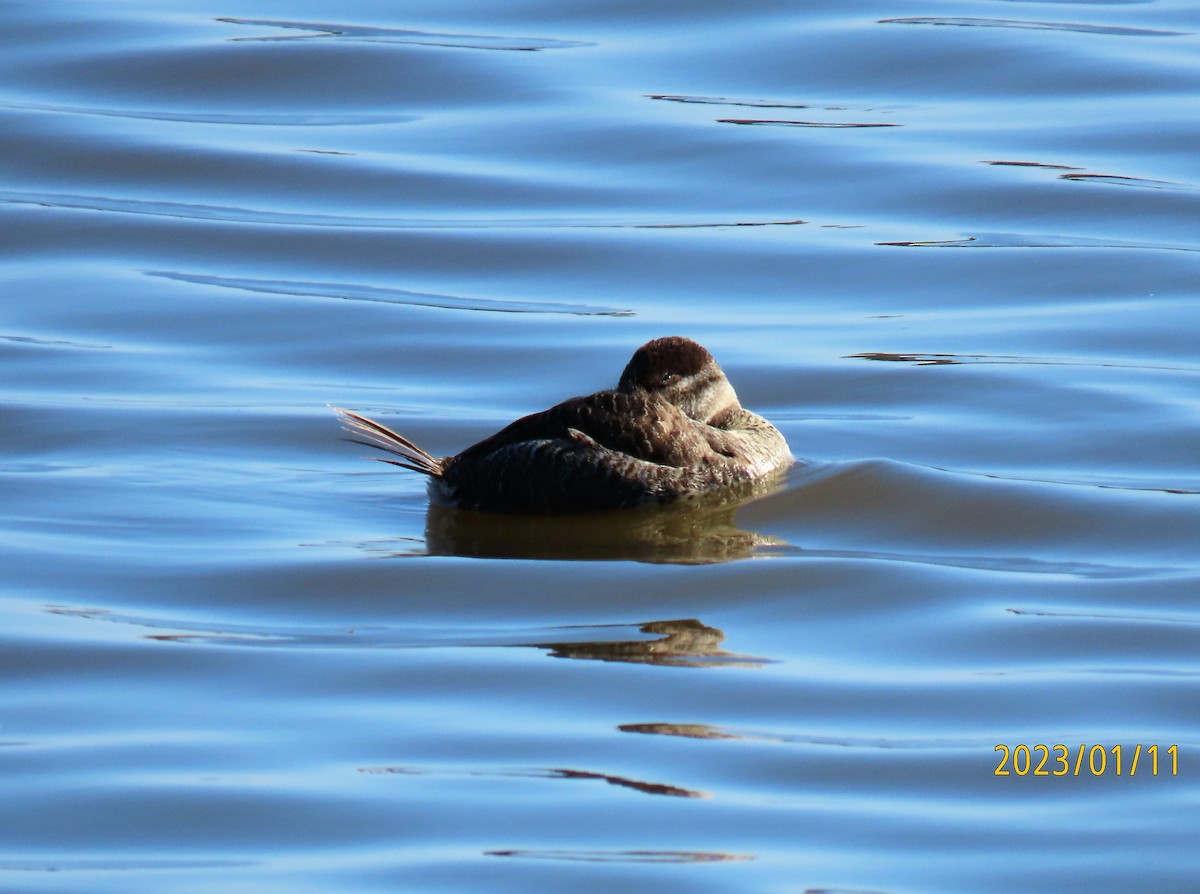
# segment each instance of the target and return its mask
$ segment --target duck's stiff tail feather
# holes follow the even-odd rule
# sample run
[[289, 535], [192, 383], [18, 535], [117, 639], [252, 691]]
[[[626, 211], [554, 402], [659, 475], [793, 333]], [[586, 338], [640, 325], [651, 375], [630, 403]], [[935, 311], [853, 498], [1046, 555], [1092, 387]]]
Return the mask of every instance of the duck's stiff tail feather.
[[442, 461], [434, 457], [404, 437], [376, 422], [353, 412], [335, 407], [331, 407], [339, 417], [344, 430], [353, 435], [352, 441], [381, 450], [399, 457], [404, 461], [372, 457], [377, 460], [437, 478], [443, 475]]

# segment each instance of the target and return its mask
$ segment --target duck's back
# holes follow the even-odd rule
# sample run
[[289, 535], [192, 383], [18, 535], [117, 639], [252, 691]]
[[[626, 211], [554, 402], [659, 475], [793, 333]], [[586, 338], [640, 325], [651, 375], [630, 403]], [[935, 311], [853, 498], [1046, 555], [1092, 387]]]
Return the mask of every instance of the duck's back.
[[584, 397], [574, 398], [542, 412], [519, 419], [496, 434], [444, 461], [442, 478], [431, 482], [431, 494], [438, 502], [462, 508], [504, 512], [559, 512], [627, 507], [652, 502], [660, 502], [713, 486], [716, 474], [734, 480], [742, 476], [710, 448], [703, 426], [654, 394], [604, 391]]

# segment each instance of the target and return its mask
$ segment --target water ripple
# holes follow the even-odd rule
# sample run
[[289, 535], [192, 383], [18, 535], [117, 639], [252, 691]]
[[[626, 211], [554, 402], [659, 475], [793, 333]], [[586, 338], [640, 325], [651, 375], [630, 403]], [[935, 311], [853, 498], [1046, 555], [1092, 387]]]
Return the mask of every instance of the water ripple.
[[1132, 361], [1108, 360], [1089, 360], [1040, 356], [1023, 355], [885, 352], [861, 352], [843, 356], [847, 359], [862, 359], [874, 361], [910, 363], [916, 365], [1008, 364], [1015, 365], [1048, 366], [1077, 366], [1097, 368], [1131, 369], [1194, 373], [1200, 372], [1200, 367], [1174, 365], [1137, 363]]
[[881, 24], [891, 23], [903, 24], [969, 27], [1009, 28], [1017, 29], [1061, 31], [1123, 36], [1148, 37], [1183, 36], [1190, 32], [1085, 23], [1053, 22], [991, 18], [919, 16], [883, 19], [877, 21]]
[[874, 244], [881, 246], [931, 248], [1097, 248], [1195, 252], [1200, 250], [1198, 246], [1054, 234], [988, 233], [951, 239], [883, 241]]
[[[830, 112], [867, 112], [880, 110], [867, 108], [853, 110], [845, 106], [802, 103], [769, 99], [734, 99], [725, 97], [678, 94], [646, 94], [648, 99], [687, 104], [713, 105], [770, 109], [801, 109]], [[898, 127], [903, 125], [892, 122], [849, 122], [779, 119], [737, 118], [718, 118], [716, 122], [738, 125], [781, 126], [823, 128], [853, 128]]]
[[1132, 613], [1120, 613], [1077, 611], [1065, 611], [1049, 609], [1009, 608], [1006, 611], [1018, 616], [1076, 620], [1093, 622], [1125, 624], [1129, 623], [1174, 626], [1180, 625], [1185, 627], [1200, 625], [1200, 618], [1177, 615], [1173, 616], [1151, 615]]
[[864, 128], [899, 127], [904, 125], [893, 122], [824, 122], [799, 120], [767, 119], [723, 118], [717, 119], [717, 123], [725, 123], [739, 125], [756, 125], [825, 128]]
[[59, 859], [55, 857], [0, 860], [0, 871], [9, 872], [49, 873], [53, 874], [65, 872], [115, 872], [124, 874], [140, 871], [160, 872], [164, 870], [192, 870], [253, 867], [259, 865], [258, 861], [226, 859], [128, 857], [94, 858], [70, 856]]
[[986, 160], [981, 163], [993, 166], [1006, 166], [1036, 168], [1058, 170], [1081, 170], [1078, 168], [1068, 165], [1030, 161], [1004, 160]]
[[17, 344], [53, 348], [68, 348], [90, 350], [113, 350], [113, 345], [109, 344], [78, 341], [74, 340], [41, 338], [32, 336], [0, 334], [0, 341]]
[[420, 116], [405, 114], [357, 113], [277, 113], [259, 112], [245, 113], [126, 109], [31, 103], [0, 102], [0, 109], [27, 112], [108, 117], [186, 123], [229, 125], [304, 127], [334, 127], [407, 123], [418, 120]]
[[483, 630], [394, 628], [382, 626], [360, 627], [303, 627], [205, 622], [124, 614], [105, 609], [64, 606], [48, 606], [46, 612], [53, 614], [158, 631], [144, 636], [158, 641], [228, 645], [339, 648], [354, 645], [364, 648], [396, 649], [533, 646], [551, 648], [551, 644], [572, 642], [588, 636], [597, 642], [634, 641], [644, 638], [640, 625], [615, 624], [561, 627]]
[[419, 292], [393, 288], [357, 284], [239, 278], [171, 271], [150, 271], [146, 275], [190, 283], [259, 293], [305, 297], [317, 297], [460, 310], [511, 313], [542, 313], [593, 316], [633, 316], [634, 310], [577, 304], [481, 298]]
[[381, 767], [361, 767], [358, 772], [374, 775], [425, 776], [453, 776], [563, 780], [588, 780], [601, 781], [622, 788], [626, 788], [646, 794], [673, 797], [707, 799], [712, 795], [708, 792], [599, 772], [564, 768], [535, 768], [527, 770], [432, 770], [402, 766], [385, 766]]
[[851, 749], [933, 751], [970, 750], [991, 744], [991, 738], [986, 736], [963, 736], [869, 737], [840, 734], [801, 734], [730, 728], [701, 723], [695, 724], [669, 722], [621, 724], [618, 729], [623, 732], [645, 735], [656, 735], [708, 740], [737, 740], [799, 745], [825, 746]]
[[1092, 182], [1152, 189], [1169, 189], [1195, 191], [1195, 187], [1169, 181], [1124, 175], [1089, 173], [1071, 173], [1059, 175], [1059, 179], [1080, 182]]
[[380, 43], [411, 44], [452, 48], [521, 51], [587, 47], [594, 45], [587, 42], [551, 38], [525, 37], [428, 32], [413, 30], [340, 24], [218, 17], [217, 21], [230, 24], [257, 26], [305, 31], [311, 33], [299, 34], [232, 38], [239, 41], [273, 41], [317, 38], [350, 39]]
[[755, 859], [752, 855], [717, 852], [666, 850], [573, 850], [557, 849], [551, 850], [515, 849], [486, 851], [486, 856], [593, 863], [661, 863], [676, 864], [745, 861]]
[[754, 99], [738, 100], [721, 97], [674, 94], [646, 94], [647, 98], [655, 100], [689, 104], [744, 106], [758, 108], [778, 108], [801, 109], [813, 108], [811, 104], [761, 99]]
[[1089, 172], [1077, 166], [1026, 161], [996, 160], [986, 160], [981, 163], [991, 166], [1019, 167], [1036, 169], [1072, 172], [1057, 175], [1059, 179], [1077, 182], [1091, 182], [1151, 189], [1163, 189], [1193, 192], [1198, 191], [1197, 187], [1187, 184], [1164, 180], [1136, 176]]
[[264, 210], [239, 207], [74, 194], [30, 193], [0, 190], [0, 204], [31, 205], [58, 209], [91, 211], [230, 223], [244, 223], [280, 226], [400, 230], [419, 229], [661, 229], [734, 228], [801, 225], [807, 222], [799, 219], [762, 220], [729, 220], [662, 222], [626, 219], [552, 218], [419, 218], [353, 216], [310, 212]]
[[298, 648], [350, 648], [400, 650], [440, 648], [536, 648], [548, 652], [550, 657], [693, 668], [726, 667], [759, 667], [773, 662], [767, 659], [736, 655], [720, 648], [725, 633], [691, 618], [633, 624], [570, 625], [557, 627], [480, 629], [391, 627], [379, 625], [364, 627], [290, 627], [251, 624], [209, 623], [125, 614], [104, 609], [49, 605], [47, 613], [152, 630], [143, 637], [161, 642], [205, 645]]
[[772, 550], [772, 555], [809, 559], [823, 559], [894, 563], [1010, 574], [1058, 576], [1100, 580], [1139, 579], [1185, 572], [1186, 566], [1149, 565], [1145, 566], [1124, 566], [1087, 561], [1058, 561], [1018, 555], [997, 556], [964, 554], [909, 552], [869, 549], [810, 548], [787, 546]]

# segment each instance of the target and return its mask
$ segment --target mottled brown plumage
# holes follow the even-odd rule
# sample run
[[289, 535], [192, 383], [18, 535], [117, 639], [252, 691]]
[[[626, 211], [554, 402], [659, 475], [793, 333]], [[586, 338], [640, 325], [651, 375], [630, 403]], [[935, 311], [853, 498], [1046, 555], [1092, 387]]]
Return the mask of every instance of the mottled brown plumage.
[[549, 409], [522, 418], [455, 456], [438, 460], [398, 434], [360, 415], [339, 410], [346, 428], [360, 441], [401, 457], [384, 461], [429, 475], [431, 500], [443, 505], [492, 512], [525, 513], [576, 512], [670, 502], [765, 476], [793, 462], [783, 437], [768, 421], [742, 408], [718, 364], [704, 347], [686, 338], [670, 337], [653, 340], [635, 352], [615, 388], [568, 400]]

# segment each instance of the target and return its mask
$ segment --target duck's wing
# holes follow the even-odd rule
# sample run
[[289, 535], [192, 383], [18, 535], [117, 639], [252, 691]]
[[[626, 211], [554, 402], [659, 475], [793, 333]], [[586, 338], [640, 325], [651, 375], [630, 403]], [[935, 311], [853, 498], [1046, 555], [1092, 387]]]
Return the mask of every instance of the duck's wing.
[[719, 425], [709, 425], [704, 427], [707, 443], [714, 453], [736, 460], [750, 469], [753, 477], [758, 477], [774, 469], [788, 465], [794, 461], [783, 434], [764, 418], [743, 408], [739, 408], [720, 421]]
[[521, 418], [490, 437], [469, 448], [453, 459], [455, 463], [479, 459], [498, 450], [523, 442], [561, 440], [587, 446], [589, 441], [634, 459], [670, 466], [683, 467], [700, 462], [713, 453], [704, 431], [706, 427], [687, 417], [681, 410], [652, 394], [640, 391], [631, 392], [603, 391], [591, 395], [573, 398], [544, 411]]

